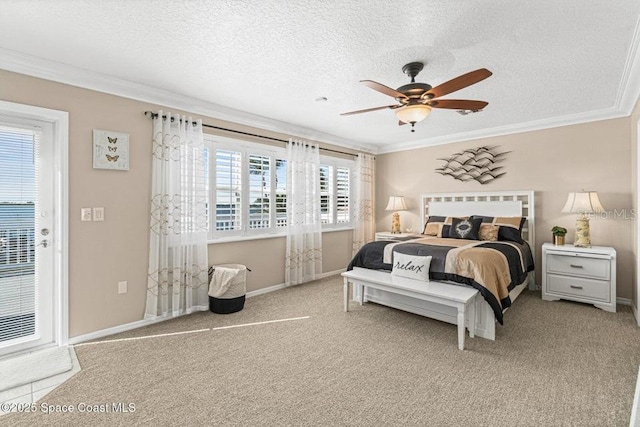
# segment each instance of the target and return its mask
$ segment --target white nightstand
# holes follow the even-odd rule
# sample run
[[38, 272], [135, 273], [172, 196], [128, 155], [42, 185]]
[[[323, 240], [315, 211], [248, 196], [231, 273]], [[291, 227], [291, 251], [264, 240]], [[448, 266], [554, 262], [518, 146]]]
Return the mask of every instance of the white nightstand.
[[375, 239], [376, 241], [385, 240], [399, 240], [415, 236], [420, 237], [414, 233], [394, 233], [396, 234], [389, 232], [376, 232], [375, 235]]
[[616, 312], [616, 252], [614, 248], [601, 246], [594, 246], [589, 248], [577, 247], [570, 245], [557, 246], [550, 243], [544, 243], [542, 247], [542, 299], [549, 301], [565, 299], [591, 304], [606, 311]]

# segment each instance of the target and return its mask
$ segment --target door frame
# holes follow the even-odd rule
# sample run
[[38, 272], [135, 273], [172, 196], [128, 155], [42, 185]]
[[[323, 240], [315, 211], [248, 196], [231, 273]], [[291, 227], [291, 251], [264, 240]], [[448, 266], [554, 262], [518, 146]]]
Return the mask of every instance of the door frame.
[[636, 239], [635, 250], [636, 254], [635, 277], [635, 297], [632, 301], [632, 309], [636, 319], [638, 326], [640, 326], [640, 314], [638, 306], [640, 305], [640, 118], [636, 122], [636, 142], [635, 146], [636, 154], [636, 162], [635, 167], [636, 171], [636, 187], [635, 196], [636, 200], [635, 213], [636, 226], [635, 235]]
[[69, 193], [68, 189], [69, 147], [69, 112], [0, 100], [0, 115], [22, 119], [36, 120], [51, 123], [53, 127], [53, 163], [55, 177], [54, 188], [54, 208], [55, 214], [54, 225], [56, 232], [55, 243], [52, 248], [54, 252], [54, 261], [53, 274], [54, 278], [53, 305], [55, 323], [53, 337], [55, 346], [68, 346], [69, 334], [69, 264], [68, 260], [69, 228]]

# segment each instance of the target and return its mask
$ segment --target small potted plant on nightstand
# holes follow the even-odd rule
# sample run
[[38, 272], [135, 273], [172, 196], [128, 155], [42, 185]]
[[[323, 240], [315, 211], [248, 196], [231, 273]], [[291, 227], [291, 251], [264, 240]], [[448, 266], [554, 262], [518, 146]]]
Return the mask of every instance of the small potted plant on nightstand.
[[553, 237], [553, 241], [554, 245], [564, 245], [565, 243], [565, 236], [567, 233], [567, 229], [559, 226], [554, 226], [551, 231], [552, 231]]

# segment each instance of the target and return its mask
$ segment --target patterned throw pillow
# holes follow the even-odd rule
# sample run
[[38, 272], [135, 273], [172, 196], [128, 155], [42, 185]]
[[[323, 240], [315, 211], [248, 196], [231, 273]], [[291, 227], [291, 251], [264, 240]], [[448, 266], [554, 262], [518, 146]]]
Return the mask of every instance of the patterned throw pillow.
[[500, 227], [495, 225], [484, 223], [480, 225], [479, 234], [479, 240], [484, 241], [497, 241]]
[[442, 233], [442, 229], [445, 223], [446, 217], [442, 216], [429, 216], [422, 234], [432, 236], [437, 236]]
[[417, 256], [393, 252], [393, 260], [392, 275], [424, 281], [429, 281], [429, 270], [432, 256]]
[[448, 237], [451, 238], [473, 240], [479, 240], [479, 231], [482, 220], [481, 218], [471, 219], [457, 218], [453, 218], [451, 228], [450, 226]]
[[495, 217], [477, 216], [475, 215], [471, 218], [481, 218], [484, 225], [485, 224], [490, 224], [499, 226], [498, 236], [498, 240], [503, 241], [513, 241], [521, 243], [523, 241], [521, 233], [526, 219], [525, 217]]
[[[455, 217], [433, 216], [429, 216], [423, 232], [424, 235], [439, 237], [448, 237], [450, 227], [454, 218]], [[468, 219], [468, 217], [462, 217], [462, 219]]]

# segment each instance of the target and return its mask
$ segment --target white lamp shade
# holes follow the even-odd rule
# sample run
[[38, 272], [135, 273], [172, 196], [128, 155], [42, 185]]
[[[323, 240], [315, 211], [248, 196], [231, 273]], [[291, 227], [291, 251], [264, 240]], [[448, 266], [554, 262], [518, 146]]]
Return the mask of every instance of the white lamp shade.
[[597, 192], [584, 191], [582, 192], [575, 192], [569, 193], [567, 200], [561, 211], [563, 213], [600, 213], [606, 211], [600, 202], [598, 197]]
[[388, 205], [386, 206], [385, 210], [390, 211], [403, 211], [407, 209], [404, 198], [403, 196], [391, 196], [389, 199]]
[[396, 114], [399, 120], [405, 123], [415, 123], [419, 122], [423, 120], [429, 115], [431, 111], [431, 107], [425, 105], [419, 104], [421, 105], [408, 105], [400, 108], [396, 110]]

